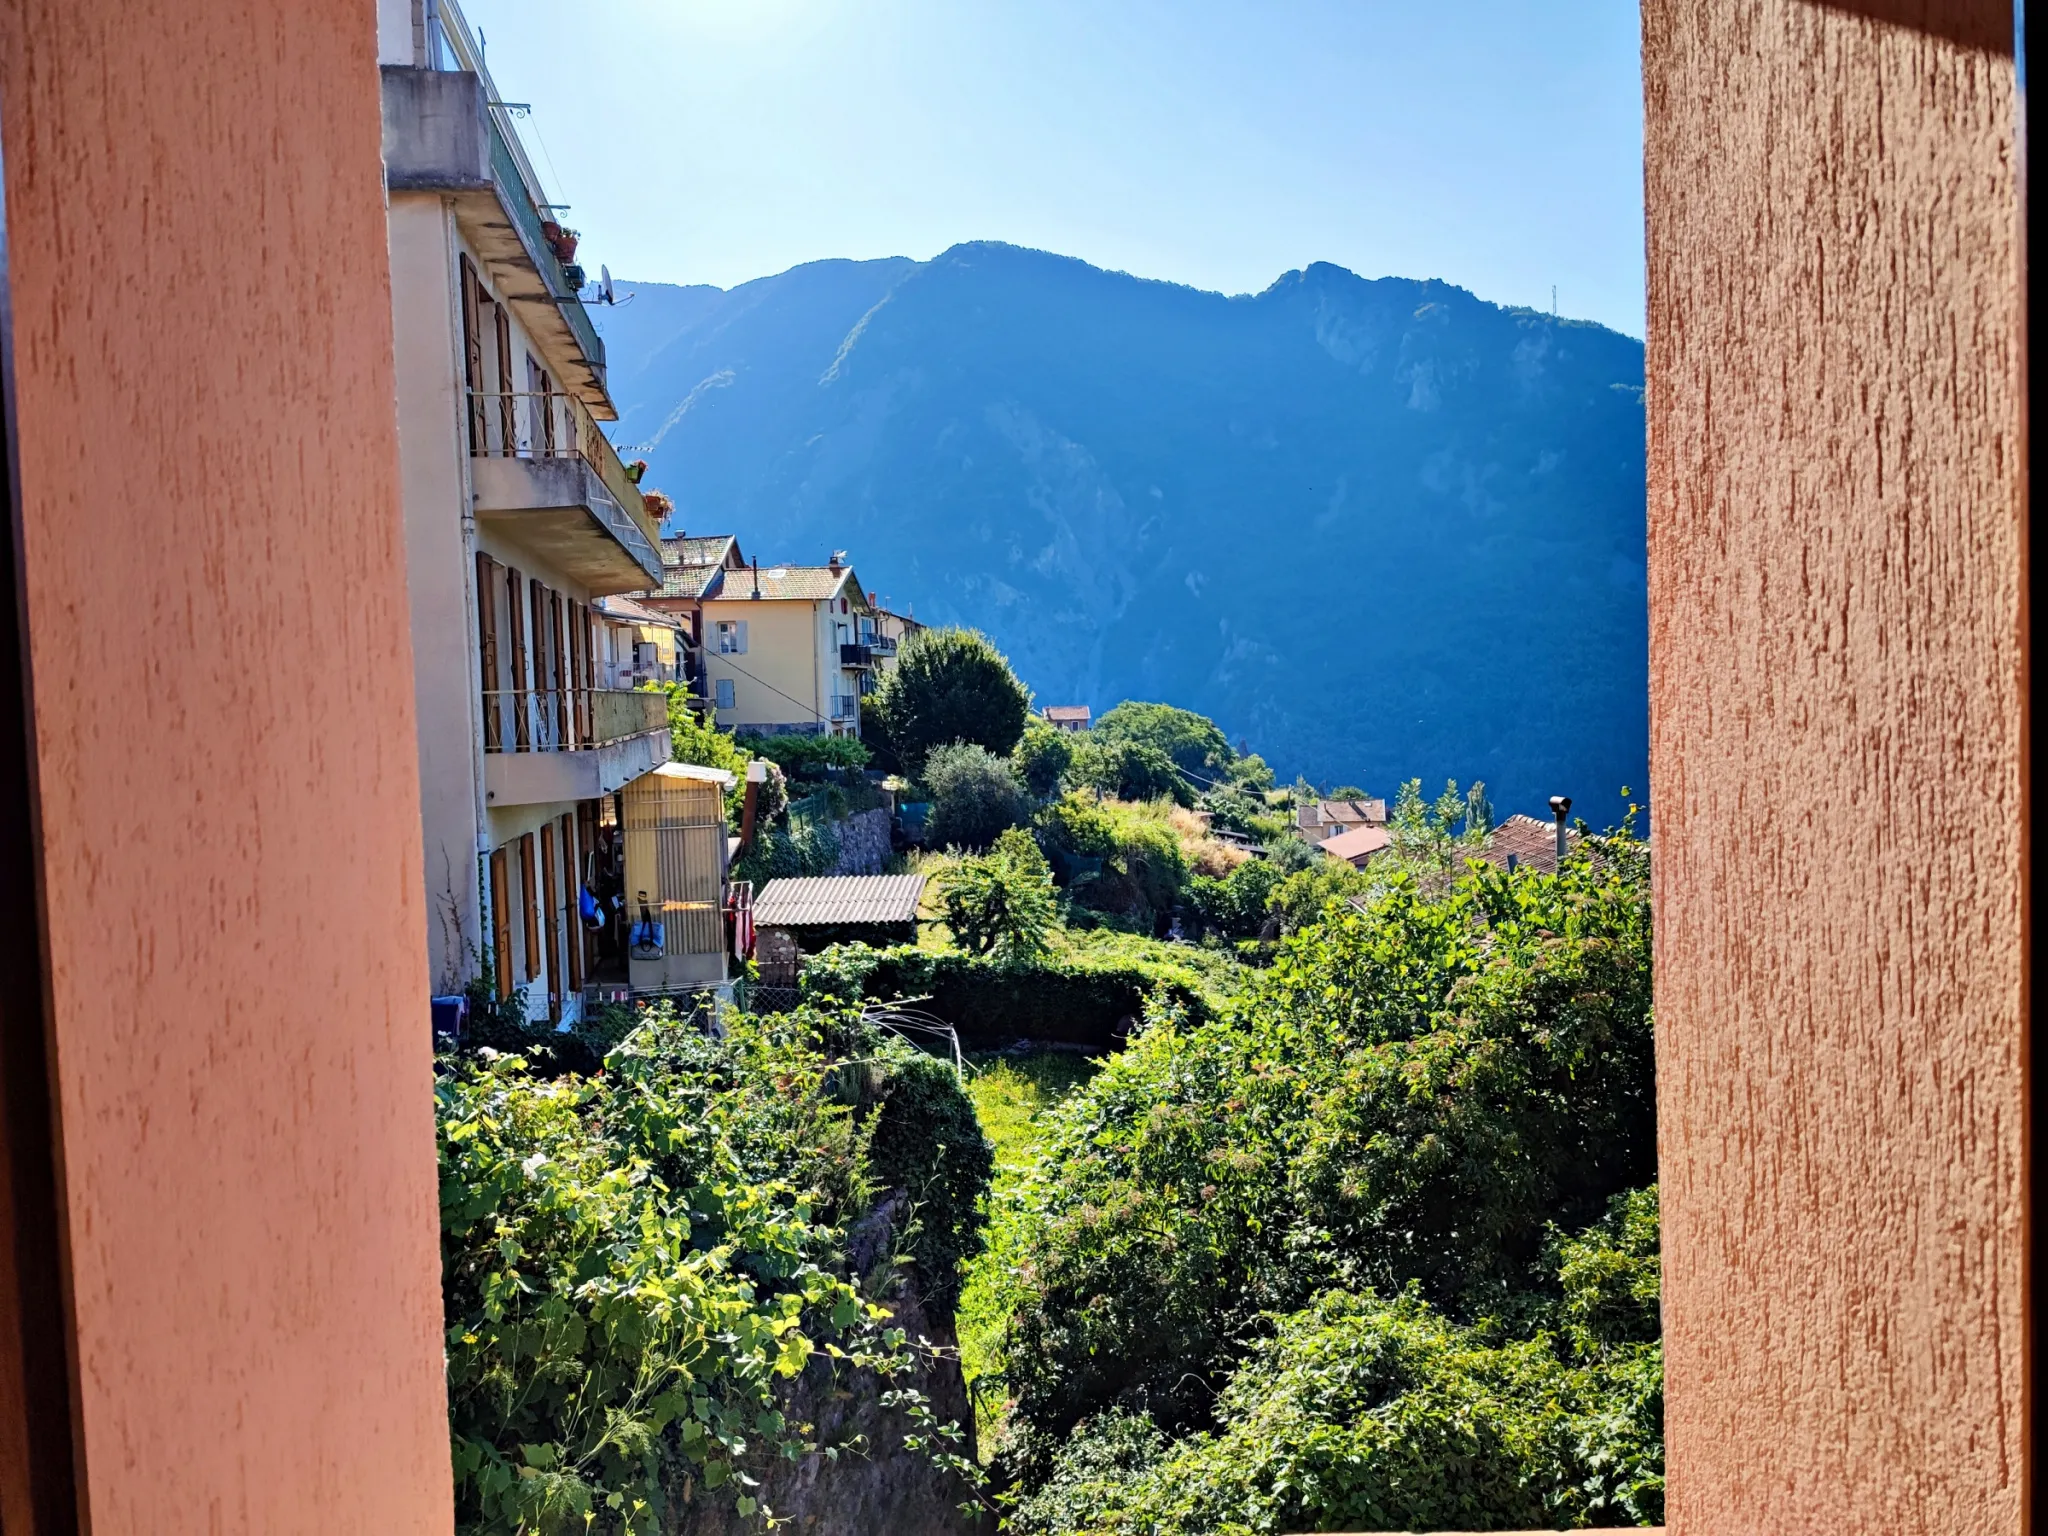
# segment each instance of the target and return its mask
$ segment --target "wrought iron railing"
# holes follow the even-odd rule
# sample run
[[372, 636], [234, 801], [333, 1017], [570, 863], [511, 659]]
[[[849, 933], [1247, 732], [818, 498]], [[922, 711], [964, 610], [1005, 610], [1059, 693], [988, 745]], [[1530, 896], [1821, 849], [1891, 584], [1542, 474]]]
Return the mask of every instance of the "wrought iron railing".
[[483, 695], [485, 750], [489, 752], [557, 752], [587, 750], [668, 728], [667, 697], [663, 691], [586, 688], [543, 688], [486, 691]]
[[851, 721], [857, 717], [858, 709], [858, 696], [849, 694], [833, 694], [830, 701], [831, 719], [836, 722]]
[[870, 667], [873, 662], [873, 650], [870, 644], [841, 642], [840, 647], [840, 666], [848, 668], [861, 668]]

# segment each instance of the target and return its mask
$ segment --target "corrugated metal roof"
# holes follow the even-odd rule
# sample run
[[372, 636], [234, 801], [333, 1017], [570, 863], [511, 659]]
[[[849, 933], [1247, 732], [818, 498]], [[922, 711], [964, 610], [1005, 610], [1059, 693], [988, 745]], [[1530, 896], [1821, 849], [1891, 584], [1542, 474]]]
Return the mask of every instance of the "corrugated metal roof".
[[754, 916], [757, 927], [793, 927], [914, 923], [927, 877], [921, 875], [849, 876], [773, 880], [754, 897]]

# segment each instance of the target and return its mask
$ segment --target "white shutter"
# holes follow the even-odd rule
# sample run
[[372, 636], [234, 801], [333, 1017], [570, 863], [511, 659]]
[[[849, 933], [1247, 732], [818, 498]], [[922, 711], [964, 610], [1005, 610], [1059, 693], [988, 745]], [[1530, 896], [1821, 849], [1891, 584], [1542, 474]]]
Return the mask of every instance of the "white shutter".
[[748, 621], [741, 620], [736, 622], [734, 653], [739, 654], [746, 654], [748, 649]]

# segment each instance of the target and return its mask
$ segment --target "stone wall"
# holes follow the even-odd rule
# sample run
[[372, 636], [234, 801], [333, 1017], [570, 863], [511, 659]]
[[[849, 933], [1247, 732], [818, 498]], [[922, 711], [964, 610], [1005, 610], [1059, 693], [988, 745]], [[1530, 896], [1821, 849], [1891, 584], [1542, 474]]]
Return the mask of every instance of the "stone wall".
[[832, 873], [836, 875], [873, 875], [883, 873], [892, 854], [891, 830], [892, 816], [889, 808], [883, 807], [857, 814], [833, 823], [833, 830], [839, 836], [841, 853]]

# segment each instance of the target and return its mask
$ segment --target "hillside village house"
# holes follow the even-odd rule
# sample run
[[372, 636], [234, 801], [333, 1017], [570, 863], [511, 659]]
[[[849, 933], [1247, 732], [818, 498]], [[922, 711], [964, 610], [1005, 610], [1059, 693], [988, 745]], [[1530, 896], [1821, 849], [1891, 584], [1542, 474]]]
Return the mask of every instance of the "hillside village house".
[[599, 652], [602, 687], [635, 688], [643, 684], [687, 681], [693, 672], [693, 648], [687, 623], [671, 614], [655, 611], [625, 596], [602, 596], [595, 605], [602, 621]]
[[899, 614], [876, 602], [874, 593], [869, 593], [872, 612], [872, 637], [870, 641], [878, 679], [893, 670], [896, 665], [902, 643], [912, 635], [928, 627], [906, 613]]
[[1090, 728], [1092, 717], [1090, 707], [1083, 705], [1059, 706], [1046, 706], [1043, 712], [1044, 719], [1057, 730], [1076, 733], [1085, 732]]
[[1369, 827], [1385, 826], [1388, 819], [1385, 799], [1326, 799], [1298, 807], [1296, 814], [1297, 831], [1304, 840], [1312, 844], [1319, 844], [1337, 836]]
[[487, 965], [502, 996], [524, 989], [529, 1016], [568, 1021], [601, 966], [624, 974], [617, 922], [593, 934], [578, 914], [585, 888], [649, 885], [651, 872], [623, 869], [620, 792], [670, 759], [666, 697], [636, 686], [675, 673], [680, 637], [653, 612], [605, 614], [606, 598], [645, 589], [663, 578], [658, 528], [598, 422], [615, 419], [602, 343], [582, 302], [574, 252], [454, 3], [437, 0], [402, 63], [381, 70], [400, 448], [416, 685], [430, 969], [436, 992], [455, 992]]

